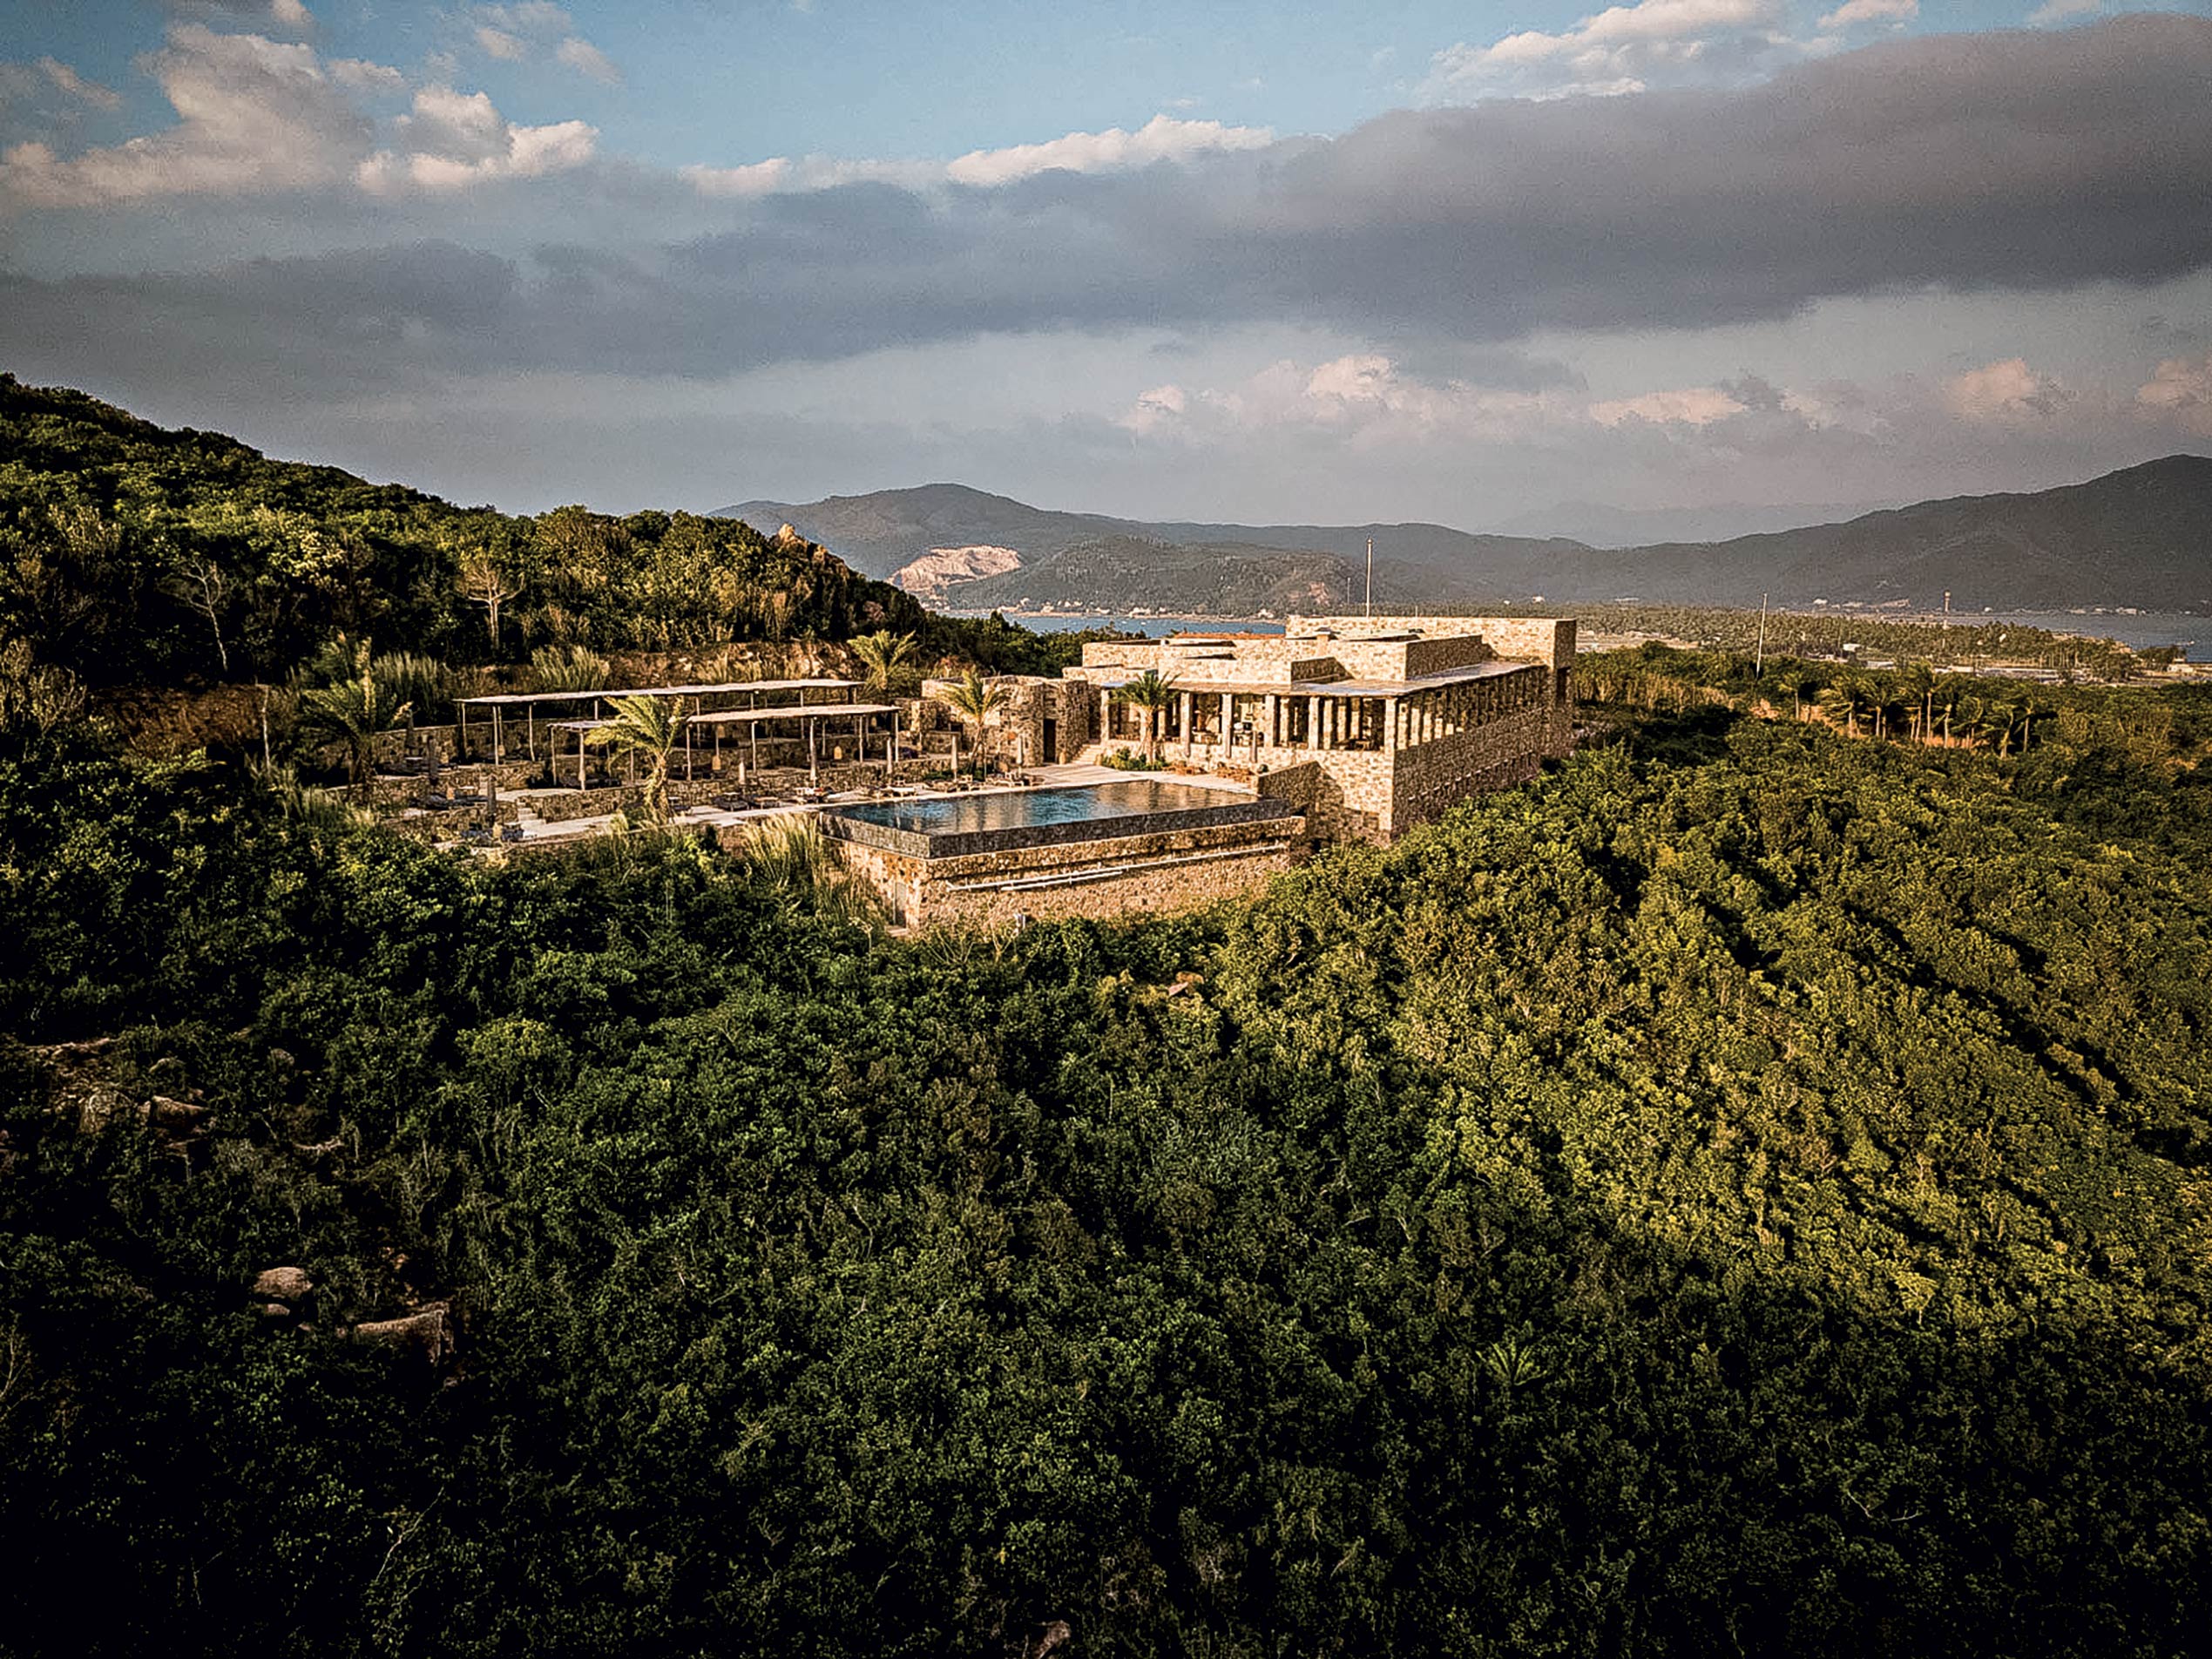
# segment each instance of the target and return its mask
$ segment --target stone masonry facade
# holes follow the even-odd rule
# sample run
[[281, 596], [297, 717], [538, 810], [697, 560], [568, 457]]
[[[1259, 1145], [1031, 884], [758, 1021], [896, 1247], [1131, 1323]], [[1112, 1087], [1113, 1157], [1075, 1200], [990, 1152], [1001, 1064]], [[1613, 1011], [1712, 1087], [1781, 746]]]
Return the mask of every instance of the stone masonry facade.
[[[1163, 717], [1159, 748], [1167, 759], [1248, 768], [1264, 778], [1289, 768], [1315, 768], [1309, 799], [1301, 802], [1315, 839], [1390, 842], [1476, 793], [1528, 780], [1547, 757], [1564, 757], [1572, 745], [1575, 624], [1571, 620], [1398, 616], [1290, 618], [1284, 635], [1183, 634], [1162, 640], [1092, 642], [1064, 682], [1026, 682], [1089, 688], [1092, 727], [1103, 743], [1142, 747], [1140, 711], [1113, 699], [1115, 688], [1150, 668], [1173, 680], [1179, 695]], [[1064, 711], [1072, 699], [1063, 690], [1053, 707]]]

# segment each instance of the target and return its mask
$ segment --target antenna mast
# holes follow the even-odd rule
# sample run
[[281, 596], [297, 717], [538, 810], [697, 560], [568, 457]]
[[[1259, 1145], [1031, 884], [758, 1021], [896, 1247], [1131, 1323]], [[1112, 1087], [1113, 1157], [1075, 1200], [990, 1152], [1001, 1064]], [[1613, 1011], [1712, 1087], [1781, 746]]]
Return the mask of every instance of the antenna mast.
[[1763, 640], [1768, 605], [1768, 593], [1762, 591], [1761, 611], [1755, 663], [1755, 674], [1763, 675]]
[[1374, 542], [1370, 536], [1366, 541], [1365, 606], [1365, 616], [1372, 618], [1372, 571]]

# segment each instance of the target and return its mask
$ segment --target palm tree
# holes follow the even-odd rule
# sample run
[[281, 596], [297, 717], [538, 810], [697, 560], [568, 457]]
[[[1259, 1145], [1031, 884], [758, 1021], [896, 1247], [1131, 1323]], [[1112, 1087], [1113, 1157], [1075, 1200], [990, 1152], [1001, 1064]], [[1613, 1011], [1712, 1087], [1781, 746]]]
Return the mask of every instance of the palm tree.
[[1011, 704], [1014, 694], [1002, 681], [986, 681], [978, 671], [971, 668], [957, 681], [938, 686], [934, 694], [964, 721], [972, 724], [976, 732], [975, 752], [980, 762], [985, 727], [992, 718]]
[[1824, 708], [1843, 715], [1847, 736], [1854, 739], [1857, 736], [1857, 721], [1865, 691], [1864, 677], [1854, 671], [1839, 675], [1821, 694], [1820, 701]]
[[1808, 667], [1800, 666], [1786, 668], [1776, 676], [1775, 684], [1792, 699], [1794, 718], [1801, 722], [1806, 719], [1808, 708], [1816, 702], [1823, 688], [1822, 681]]
[[327, 667], [345, 660], [348, 673], [335, 682], [305, 691], [299, 702], [308, 725], [344, 742], [348, 749], [349, 775], [355, 786], [365, 788], [373, 772], [375, 736], [391, 728], [408, 715], [412, 707], [390, 683], [377, 680], [369, 644], [366, 640], [349, 647], [342, 640], [325, 648], [319, 660]]
[[917, 676], [917, 652], [914, 634], [894, 635], [889, 629], [881, 629], [870, 634], [856, 636], [849, 642], [850, 649], [865, 671], [863, 684], [868, 690], [886, 695], [894, 694]]
[[1916, 740], [1925, 747], [1931, 740], [1935, 683], [1934, 674], [1925, 664], [1915, 664], [1900, 671], [1893, 681], [1893, 689], [1910, 711], [1910, 726]]
[[2019, 717], [2019, 706], [2008, 698], [1992, 699], [1986, 704], [1982, 716], [1981, 729], [1985, 735], [1993, 735], [1997, 741], [1997, 751], [1999, 758], [2009, 758], [2014, 726]]
[[1164, 676], [1155, 669], [1149, 669], [1113, 691], [1113, 701], [1137, 708], [1140, 714], [1146, 759], [1148, 764], [1157, 760], [1158, 741], [1166, 711], [1175, 705], [1181, 694], [1172, 676]]
[[687, 719], [669, 699], [631, 695], [611, 699], [609, 721], [586, 733], [585, 742], [612, 747], [644, 760], [648, 769], [646, 802], [648, 816], [656, 822], [665, 822], [670, 816], [668, 775], [673, 752], [682, 741]]

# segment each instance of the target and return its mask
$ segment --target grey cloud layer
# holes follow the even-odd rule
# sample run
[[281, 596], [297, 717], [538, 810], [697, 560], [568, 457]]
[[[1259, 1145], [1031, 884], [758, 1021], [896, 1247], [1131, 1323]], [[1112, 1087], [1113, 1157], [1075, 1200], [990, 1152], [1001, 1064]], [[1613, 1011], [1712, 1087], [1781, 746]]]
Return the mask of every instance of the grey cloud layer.
[[[998, 332], [1283, 321], [1407, 340], [1507, 341], [1538, 328], [1690, 327], [1778, 317], [1818, 298], [1936, 285], [1964, 289], [2060, 289], [2095, 279], [2147, 283], [2212, 265], [2212, 21], [2141, 15], [2065, 34], [1935, 37], [1887, 44], [1800, 68], [1755, 88], [1396, 113], [1332, 141], [1302, 140], [1118, 175], [1045, 174], [999, 188], [912, 190], [877, 182], [732, 204], [682, 203], [683, 220], [721, 227], [659, 247], [546, 245], [525, 258], [473, 251], [409, 204], [364, 206], [360, 237], [389, 239], [382, 252], [318, 254], [188, 274], [0, 281], [0, 348], [12, 359], [255, 379], [298, 389], [382, 382], [414, 372], [558, 369], [709, 377], [768, 362]], [[618, 180], [604, 166], [570, 178], [486, 186], [559, 221], [562, 203]], [[631, 174], [627, 186], [674, 207], [673, 182]]]

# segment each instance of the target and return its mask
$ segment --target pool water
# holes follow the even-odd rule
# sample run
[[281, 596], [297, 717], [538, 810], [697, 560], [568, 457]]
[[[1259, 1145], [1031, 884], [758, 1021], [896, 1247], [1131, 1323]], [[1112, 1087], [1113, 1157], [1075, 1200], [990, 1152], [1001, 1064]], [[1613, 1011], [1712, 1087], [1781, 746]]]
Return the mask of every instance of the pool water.
[[937, 798], [839, 806], [835, 810], [840, 816], [893, 830], [933, 836], [962, 834], [1228, 806], [1248, 797], [1196, 786], [1145, 778], [1088, 786], [994, 792]]

